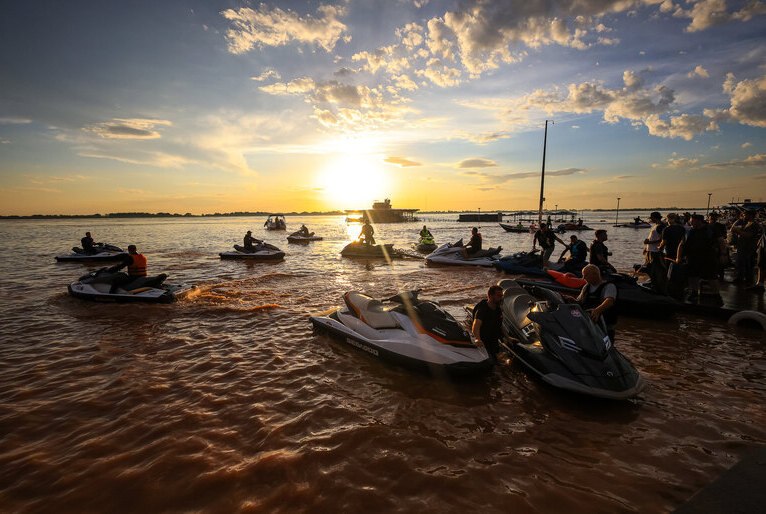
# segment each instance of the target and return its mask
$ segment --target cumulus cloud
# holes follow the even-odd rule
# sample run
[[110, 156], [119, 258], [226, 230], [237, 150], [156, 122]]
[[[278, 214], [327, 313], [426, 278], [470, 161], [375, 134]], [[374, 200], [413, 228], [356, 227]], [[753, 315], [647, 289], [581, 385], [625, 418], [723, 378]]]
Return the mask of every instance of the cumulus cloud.
[[346, 31], [346, 25], [340, 20], [346, 13], [344, 6], [320, 5], [315, 16], [301, 16], [291, 10], [287, 11], [260, 3], [258, 9], [244, 8], [224, 10], [221, 15], [232, 24], [226, 33], [229, 53], [243, 54], [257, 47], [270, 46], [283, 46], [293, 42], [313, 44], [328, 52], [332, 51], [336, 44]]
[[718, 112], [723, 118], [749, 125], [759, 127], [766, 127], [766, 75], [754, 79], [737, 82], [735, 76], [729, 72], [723, 86], [723, 91], [730, 96], [730, 109]]
[[688, 32], [695, 32], [705, 30], [714, 26], [721, 25], [733, 21], [747, 22], [755, 16], [766, 13], [766, 5], [759, 1], [753, 1], [749, 2], [739, 10], [729, 12], [726, 0], [699, 0], [689, 9], [685, 9], [680, 5], [676, 5], [673, 12], [673, 15], [680, 18], [687, 18], [691, 20], [690, 24], [684, 29]]
[[694, 68], [695, 69], [686, 75], [690, 78], [698, 77], [703, 78], [709, 78], [709, 73], [703, 66], [699, 65]]
[[271, 69], [267, 69], [260, 74], [256, 76], [251, 77], [251, 79], [258, 82], [262, 82], [269, 79], [274, 79], [278, 80], [282, 78], [278, 71]]
[[674, 115], [675, 91], [663, 85], [647, 86], [640, 75], [627, 70], [623, 75], [623, 88], [609, 88], [598, 82], [586, 82], [578, 84], [571, 84], [563, 91], [559, 89], [549, 90], [537, 90], [508, 104], [508, 110], [512, 112], [523, 112], [530, 109], [540, 109], [550, 114], [557, 113], [567, 113], [586, 114], [602, 111], [604, 120], [609, 123], [616, 123], [624, 119], [632, 123], [646, 126], [651, 135], [667, 138], [680, 138], [691, 141], [699, 133], [718, 130], [717, 118], [708, 113], [701, 115], [692, 115], [688, 114]]
[[672, 169], [683, 169], [695, 167], [699, 162], [699, 158], [672, 158], [668, 160], [668, 167]]
[[410, 167], [421, 166], [422, 164], [418, 162], [410, 160], [406, 158], [394, 156], [392, 156], [385, 159], [385, 162], [392, 164], [398, 165], [400, 167]]
[[93, 133], [104, 139], [158, 139], [162, 136], [155, 127], [169, 126], [173, 124], [166, 120], [135, 118], [130, 119], [116, 118], [110, 121], [94, 124], [87, 126], [83, 130]]
[[491, 160], [482, 158], [473, 158], [471, 159], [466, 159], [458, 163], [457, 167], [462, 169], [467, 168], [477, 168], [496, 167], [497, 163]]
[[363, 63], [363, 69], [374, 74], [381, 69], [390, 74], [399, 74], [410, 67], [409, 60], [398, 45], [391, 45], [376, 49], [372, 52], [365, 51], [357, 53], [352, 56], [352, 61]]

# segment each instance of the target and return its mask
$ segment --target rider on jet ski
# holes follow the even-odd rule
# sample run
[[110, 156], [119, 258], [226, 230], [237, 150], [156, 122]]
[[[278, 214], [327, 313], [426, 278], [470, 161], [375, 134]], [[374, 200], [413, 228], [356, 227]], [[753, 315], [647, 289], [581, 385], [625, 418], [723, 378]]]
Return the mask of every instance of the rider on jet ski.
[[589, 264], [582, 269], [582, 274], [587, 283], [582, 289], [579, 296], [577, 298], [567, 295], [562, 295], [567, 301], [574, 301], [582, 305], [583, 309], [590, 311], [591, 319], [596, 323], [602, 315], [607, 329], [607, 334], [613, 344], [615, 341], [615, 331], [617, 320], [617, 313], [614, 307], [617, 299], [617, 289], [615, 284], [604, 281], [597, 265]]
[[94, 248], [94, 244], [95, 244], [94, 240], [91, 236], [91, 232], [86, 232], [85, 237], [81, 238], [81, 245], [83, 250], [85, 254], [89, 255], [93, 255], [99, 252]]
[[431, 238], [433, 237], [431, 233], [428, 229], [426, 225], [423, 225], [423, 227], [419, 234], [421, 238], [427, 238], [427, 237]]
[[[143, 255], [137, 252], [136, 246], [132, 244], [128, 246], [128, 253], [122, 262], [110, 267], [107, 271], [114, 274], [110, 279], [111, 285], [110, 293], [115, 293], [119, 287], [147, 277], [147, 258]], [[127, 265], [128, 273], [118, 273], [119, 270]], [[157, 277], [162, 277], [161, 282], [166, 277], [164, 274]]]
[[244, 237], [243, 243], [245, 251], [249, 253], [254, 253], [256, 250], [255, 246], [260, 245], [264, 242], [263, 241], [253, 237], [251, 235], [252, 232], [249, 229]]
[[473, 227], [471, 237], [468, 243], [464, 246], [462, 251], [464, 259], [468, 259], [472, 255], [482, 250], [482, 236], [477, 227]]
[[301, 227], [295, 234], [296, 235], [307, 237], [309, 237], [314, 234], [312, 232], [311, 234], [305, 224], [302, 224]]
[[358, 238], [364, 245], [370, 246], [375, 245], [374, 233], [374, 229], [370, 223], [369, 219], [365, 218], [363, 228], [362, 226], [361, 232]]

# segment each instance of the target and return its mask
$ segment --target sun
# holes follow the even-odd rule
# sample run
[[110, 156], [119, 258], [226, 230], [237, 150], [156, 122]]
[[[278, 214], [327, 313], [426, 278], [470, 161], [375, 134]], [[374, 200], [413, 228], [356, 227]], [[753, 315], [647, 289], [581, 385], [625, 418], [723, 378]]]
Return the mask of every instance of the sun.
[[318, 185], [321, 189], [327, 203], [334, 209], [361, 209], [371, 207], [373, 201], [384, 198], [389, 192], [389, 181], [383, 166], [383, 160], [379, 155], [361, 154], [355, 153], [351, 154], [342, 154], [332, 160], [318, 173]]

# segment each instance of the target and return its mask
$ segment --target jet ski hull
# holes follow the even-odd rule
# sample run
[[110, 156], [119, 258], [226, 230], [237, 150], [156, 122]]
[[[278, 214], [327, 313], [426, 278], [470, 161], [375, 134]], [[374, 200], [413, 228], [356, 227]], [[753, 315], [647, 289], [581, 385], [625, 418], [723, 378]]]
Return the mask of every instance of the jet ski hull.
[[[472, 375], [486, 371], [492, 367], [492, 363], [485, 349], [470, 344], [457, 348], [447, 344], [441, 343], [422, 333], [414, 335], [403, 328], [396, 327], [374, 329], [352, 315], [348, 309], [339, 309], [328, 316], [313, 316], [309, 318], [316, 329], [328, 332], [345, 343], [378, 359], [410, 369], [437, 375], [461, 376]], [[406, 317], [400, 317], [401, 324], [407, 324]], [[414, 331], [413, 326], [409, 325], [410, 330]]]
[[611, 377], [599, 376], [593, 376], [594, 381], [608, 381], [611, 387], [599, 387], [566, 377], [571, 372], [558, 361], [545, 356], [545, 350], [538, 346], [521, 343], [513, 343], [508, 345], [508, 349], [518, 361], [536, 376], [551, 386], [572, 392], [612, 400], [624, 400], [632, 398], [639, 394], [645, 387], [645, 383], [643, 379], [634, 368], [625, 369], [623, 375]]
[[324, 239], [319, 236], [301, 236], [291, 235], [286, 237], [289, 243], [308, 243], [314, 241], [320, 241]]
[[462, 250], [462, 245], [455, 245], [450, 243], [446, 243], [435, 250], [425, 258], [426, 264], [431, 265], [473, 266], [484, 267], [493, 267], [498, 260], [497, 254], [500, 252], [500, 248], [491, 248], [488, 250], [482, 250], [467, 259], [463, 257]]
[[68, 291], [71, 296], [81, 299], [99, 302], [126, 303], [171, 303], [193, 290], [195, 286], [184, 284], [177, 285], [163, 284], [159, 287], [147, 287], [129, 291], [120, 288], [114, 293], [109, 292], [110, 284], [84, 284], [80, 282], [74, 282], [68, 286]]
[[275, 261], [282, 260], [285, 255], [283, 251], [263, 251], [251, 253], [237, 252], [238, 251], [228, 252], [224, 252], [218, 253], [221, 259], [243, 260], [260, 261]]
[[393, 244], [375, 245], [366, 245], [354, 242], [349, 244], [340, 252], [343, 257], [362, 258], [391, 258], [394, 254]]
[[125, 258], [128, 254], [124, 252], [100, 252], [102, 253], [93, 254], [75, 253], [56, 256], [55, 258], [57, 262], [79, 262], [83, 263], [100, 262], [106, 262], [119, 261]]
[[504, 229], [505, 231], [515, 233], [527, 233], [531, 232], [530, 227], [526, 227], [501, 223], [499, 223], [500, 227]]

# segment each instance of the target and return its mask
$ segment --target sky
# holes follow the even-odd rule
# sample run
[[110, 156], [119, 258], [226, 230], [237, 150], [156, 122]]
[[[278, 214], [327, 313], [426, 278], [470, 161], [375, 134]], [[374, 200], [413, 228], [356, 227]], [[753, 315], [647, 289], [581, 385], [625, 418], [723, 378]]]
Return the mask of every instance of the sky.
[[766, 200], [766, 2], [755, 0], [567, 0], [441, 1], [435, 0], [221, 1], [210, 0], [116, 1], [4, 2], [0, 19], [0, 215], [150, 212], [318, 211], [362, 208], [389, 197], [395, 207], [429, 210], [498, 210], [537, 209], [546, 119], [545, 208], [583, 209], [620, 207], [705, 206], [711, 192], [713, 206], [746, 199]]

